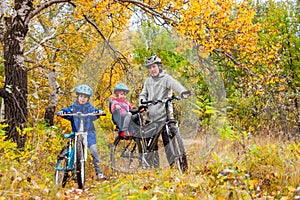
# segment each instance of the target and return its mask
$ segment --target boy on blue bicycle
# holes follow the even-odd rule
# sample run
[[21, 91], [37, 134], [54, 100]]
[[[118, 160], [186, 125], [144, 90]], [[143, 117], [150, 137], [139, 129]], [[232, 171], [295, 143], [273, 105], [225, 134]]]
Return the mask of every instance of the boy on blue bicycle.
[[[72, 131], [76, 133], [79, 128], [80, 124], [79, 123], [79, 119], [78, 117], [68, 116], [63, 116], [63, 114], [68, 113], [75, 113], [80, 112], [84, 114], [91, 113], [104, 113], [103, 111], [92, 106], [90, 102], [89, 101], [92, 94], [92, 89], [87, 85], [83, 84], [76, 87], [75, 92], [76, 90], [77, 99], [74, 103], [74, 104], [66, 108], [61, 109], [58, 113], [60, 116], [70, 121], [72, 126]], [[95, 168], [97, 180], [101, 180], [105, 179], [105, 177], [99, 165], [100, 161], [100, 159], [96, 144], [96, 133], [95, 128], [93, 122], [94, 121], [100, 117], [100, 114], [99, 116], [95, 115], [96, 116], [91, 116], [84, 118], [84, 131], [87, 131], [88, 135], [87, 136], [88, 147], [92, 156], [93, 160], [94, 168]]]

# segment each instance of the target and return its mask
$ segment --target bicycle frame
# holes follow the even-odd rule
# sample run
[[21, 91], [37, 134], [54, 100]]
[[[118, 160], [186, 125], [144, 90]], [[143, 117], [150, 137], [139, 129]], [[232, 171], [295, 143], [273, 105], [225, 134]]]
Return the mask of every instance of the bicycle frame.
[[[79, 117], [80, 122], [79, 123], [79, 129], [76, 133], [75, 131], [75, 142], [73, 147], [74, 149], [74, 157], [75, 159], [77, 155], [77, 152], [75, 146], [79, 140], [81, 140], [80, 136], [82, 136], [82, 141], [81, 141], [84, 148], [83, 150], [84, 152], [83, 160], [80, 161], [82, 162], [86, 162], [87, 160], [87, 145], [88, 147], [87, 140], [87, 134], [89, 134], [85, 131], [84, 130], [84, 123], [83, 121], [85, 117], [99, 115], [99, 114], [90, 113], [86, 114], [80, 113], [82, 112], [76, 112], [78, 113], [66, 114], [63, 115], [67, 116], [75, 116]], [[74, 161], [74, 165], [76, 165], [76, 159]]]
[[[172, 97], [164, 99], [165, 100], [154, 100], [142, 102], [140, 103], [148, 106], [155, 105], [159, 103], [163, 103], [165, 107], [166, 115], [166, 119], [160, 121], [161, 119], [154, 121], [144, 125], [140, 126], [139, 136], [141, 137], [144, 151], [144, 155], [143, 156], [153, 151], [158, 142], [159, 136], [165, 131], [167, 131], [167, 134], [170, 135], [169, 124], [173, 122], [178, 129], [178, 121], [176, 120], [170, 120], [168, 111], [169, 113], [168, 107], [169, 109], [169, 104], [174, 100], [178, 100], [182, 99], [176, 96], [172, 96]], [[139, 123], [140, 124], [142, 124], [142, 117], [140, 113], [138, 113]], [[146, 161], [147, 168], [148, 167], [150, 167], [150, 164]], [[149, 132], [153, 132], [150, 135]], [[148, 135], [147, 137], [147, 133], [148, 131]], [[147, 159], [141, 158], [145, 160]], [[148, 136], [151, 135], [150, 137]]]
[[[63, 152], [63, 156], [67, 157], [68, 160], [66, 168], [67, 171], [73, 171], [74, 169], [74, 158], [75, 150], [74, 146], [75, 138], [75, 133], [73, 132], [69, 134], [64, 134], [64, 138], [68, 139], [67, 149], [69, 149], [65, 152]], [[64, 168], [60, 168], [56, 167], [56, 170], [65, 170]]]

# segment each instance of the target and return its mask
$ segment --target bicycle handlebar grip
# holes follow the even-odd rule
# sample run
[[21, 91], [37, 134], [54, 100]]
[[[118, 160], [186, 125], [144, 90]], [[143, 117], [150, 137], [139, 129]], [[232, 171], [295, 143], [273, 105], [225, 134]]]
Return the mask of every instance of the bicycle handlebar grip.
[[59, 111], [57, 114], [57, 116], [64, 116], [66, 114], [70, 114], [70, 112]]
[[145, 102], [142, 98], [140, 102], [142, 104], [146, 104], [146, 100]]

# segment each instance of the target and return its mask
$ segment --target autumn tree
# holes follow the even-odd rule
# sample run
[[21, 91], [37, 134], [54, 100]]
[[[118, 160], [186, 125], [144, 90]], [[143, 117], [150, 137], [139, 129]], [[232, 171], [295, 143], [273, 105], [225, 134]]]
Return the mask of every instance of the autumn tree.
[[5, 105], [5, 117], [6, 121], [9, 125], [8, 129], [7, 136], [17, 142], [18, 147], [24, 147], [25, 141], [25, 137], [22, 132], [22, 129], [28, 125], [28, 109], [27, 111], [28, 104], [27, 100], [28, 92], [28, 69], [24, 62], [24, 52], [25, 40], [32, 18], [45, 9], [50, 6], [57, 3], [66, 2], [65, 0], [48, 1], [38, 6], [34, 5], [32, 0], [22, 0], [18, 1], [15, 1], [11, 8], [13, 12], [9, 13], [4, 11], [4, 2], [2, 2], [0, 27], [0, 40], [3, 46], [5, 71], [5, 82], [4, 87], [0, 89], [0, 96], [4, 99]]
[[257, 76], [253, 76], [253, 81], [254, 85], [258, 86], [257, 91], [251, 91], [260, 97], [259, 102], [256, 100], [256, 117], [270, 124], [270, 129], [276, 129], [282, 132], [285, 136], [290, 137], [295, 131], [299, 131], [299, 79], [299, 44], [299, 7], [293, 2], [277, 2], [269, 1], [258, 5], [256, 20], [261, 24], [261, 30], [259, 33], [260, 41], [258, 45], [259, 49], [256, 53], [257, 57], [254, 63], [257, 67], [256, 72]]
[[[197, 67], [191, 67], [187, 75], [192, 74], [196, 81], [197, 75], [203, 74], [212, 97], [212, 101], [222, 101], [218, 106], [223, 110], [225, 101], [224, 85], [212, 58], [219, 58], [232, 63], [230, 67], [246, 74], [254, 71], [253, 56], [257, 51], [259, 24], [254, 22], [255, 10], [249, 2], [243, 2], [237, 3], [232, 0], [213, 1], [209, 0], [201, 1], [151, 1], [147, 2], [127, 0], [112, 1], [108, 0], [100, 1], [68, 0], [53, 0], [45, 1], [17, 0], [13, 2], [5, 1], [1, 5], [0, 37], [3, 48], [3, 57], [5, 72], [5, 79], [0, 95], [5, 101], [5, 118], [9, 126], [7, 136], [17, 142], [20, 147], [24, 146], [24, 141], [22, 136], [22, 128], [27, 126], [29, 122], [28, 115], [28, 98], [30, 103], [36, 101], [36, 97], [48, 102], [47, 112], [51, 114], [47, 117], [49, 122], [53, 118], [55, 103], [49, 105], [49, 100], [57, 101], [58, 95], [55, 84], [57, 83], [63, 91], [72, 92], [73, 83], [71, 79], [64, 75], [57, 78], [58, 74], [66, 74], [72, 72], [78, 72], [84, 62], [94, 66], [96, 62], [88, 61], [84, 58], [96, 47], [96, 43], [101, 43], [107, 52], [106, 56], [111, 58], [106, 67], [116, 66], [126, 71], [130, 65], [126, 56], [131, 54], [120, 52], [113, 44], [113, 40], [119, 33], [128, 28], [130, 19], [134, 15], [141, 21], [150, 19], [159, 26], [172, 27], [180, 37], [189, 39], [197, 49], [198, 60], [195, 61], [193, 66], [200, 66], [201, 70]], [[35, 93], [41, 82], [36, 79], [32, 81], [28, 90], [28, 75], [35, 77], [41, 74], [48, 74], [51, 82], [41, 81], [45, 86], [45, 93], [52, 92], [50, 96], [42, 93]], [[76, 74], [73, 79], [79, 80]], [[140, 13], [144, 14], [147, 18], [142, 17]], [[39, 44], [39, 48], [34, 47]]]
[[[67, 3], [72, 7], [76, 9], [72, 11], [76, 19], [77, 18], [85, 19], [100, 37], [109, 46], [109, 39], [111, 35], [121, 30], [127, 26], [127, 20], [131, 17], [131, 12], [128, 6], [132, 1], [121, 1], [112, 3], [111, 1], [92, 2], [82, 1], [61, 0], [39, 1], [35, 2], [31, 0], [20, 0], [12, 2], [5, 1], [1, 3], [0, 39], [3, 46], [3, 52], [5, 72], [5, 80], [3, 88], [0, 91], [0, 96], [4, 99], [5, 105], [5, 118], [9, 126], [7, 136], [17, 142], [19, 147], [24, 147], [25, 141], [25, 136], [22, 131], [28, 124], [28, 66], [25, 65], [24, 49], [26, 45], [25, 41], [30, 27], [34, 25], [34, 21], [39, 14], [55, 5], [63, 3]], [[132, 2], [139, 7], [151, 11], [147, 5], [139, 2]], [[153, 12], [156, 16], [161, 14]], [[100, 29], [101, 25], [106, 28]], [[114, 48], [108, 47], [112, 50]]]

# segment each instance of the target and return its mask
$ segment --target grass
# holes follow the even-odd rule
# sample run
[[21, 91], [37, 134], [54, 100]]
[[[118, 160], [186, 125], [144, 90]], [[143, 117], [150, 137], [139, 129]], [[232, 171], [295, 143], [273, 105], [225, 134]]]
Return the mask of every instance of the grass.
[[18, 152], [11, 150], [7, 152], [7, 144], [1, 144], [0, 149], [1, 158], [0, 163], [0, 199], [129, 199], [294, 199], [300, 196], [300, 142], [284, 141], [267, 136], [253, 136], [243, 141], [215, 138], [211, 139], [203, 135], [186, 142], [189, 164], [189, 172], [181, 176], [176, 169], [171, 169], [165, 164], [163, 151], [161, 155], [162, 162], [161, 169], [138, 172], [131, 174], [116, 173], [109, 166], [109, 150], [106, 144], [112, 139], [99, 134], [99, 148], [102, 159], [102, 168], [109, 180], [101, 182], [95, 180], [95, 174], [90, 156], [87, 165], [87, 175], [86, 188], [82, 190], [76, 189], [76, 184], [72, 182], [67, 184], [66, 188], [60, 188], [54, 184], [54, 168], [57, 155], [62, 144], [57, 133], [49, 133], [45, 135], [40, 135], [40, 139], [35, 146], [40, 148], [29, 148], [24, 152]]

